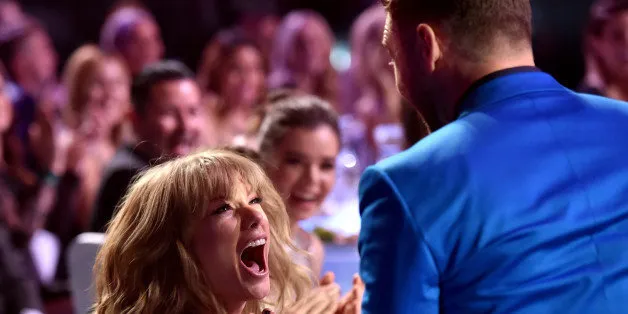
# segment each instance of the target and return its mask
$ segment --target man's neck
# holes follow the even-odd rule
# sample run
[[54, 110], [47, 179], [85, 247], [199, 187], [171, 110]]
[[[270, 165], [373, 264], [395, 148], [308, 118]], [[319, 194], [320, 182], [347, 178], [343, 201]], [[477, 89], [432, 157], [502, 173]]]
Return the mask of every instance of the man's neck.
[[[467, 66], [462, 66], [460, 71], [454, 76], [451, 92], [445, 94], [451, 96], [446, 102], [453, 105], [449, 107], [449, 112], [445, 112], [438, 118], [443, 122], [450, 122], [454, 120], [459, 116], [460, 112], [459, 104], [465, 100], [463, 98], [473, 85], [473, 84], [492, 73], [512, 68], [530, 66], [535, 66], [531, 50], [529, 53], [522, 53], [503, 58], [497, 57], [492, 58], [489, 62], [478, 63]], [[442, 121], [445, 118], [447, 121]]]

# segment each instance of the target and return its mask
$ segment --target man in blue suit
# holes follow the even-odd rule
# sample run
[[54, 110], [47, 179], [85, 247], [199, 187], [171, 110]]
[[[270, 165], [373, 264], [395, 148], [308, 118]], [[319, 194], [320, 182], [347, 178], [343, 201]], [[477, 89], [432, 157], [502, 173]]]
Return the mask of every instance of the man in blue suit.
[[574, 93], [534, 67], [531, 45], [531, 10], [529, 0], [385, 0], [388, 17], [383, 43], [391, 52], [399, 91], [414, 104], [434, 132], [407, 151], [367, 169], [360, 183], [360, 208], [363, 221], [359, 241], [362, 277], [366, 285], [363, 313], [486, 313], [551, 314], [558, 313], [617, 314], [628, 313], [628, 103]]

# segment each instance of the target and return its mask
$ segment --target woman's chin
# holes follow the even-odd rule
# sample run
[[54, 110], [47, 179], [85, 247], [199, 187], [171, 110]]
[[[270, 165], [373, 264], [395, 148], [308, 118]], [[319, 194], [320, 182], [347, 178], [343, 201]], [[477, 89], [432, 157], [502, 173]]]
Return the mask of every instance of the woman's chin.
[[251, 286], [247, 289], [250, 295], [251, 299], [260, 300], [266, 298], [270, 293], [270, 279], [267, 277], [266, 279], [256, 284]]

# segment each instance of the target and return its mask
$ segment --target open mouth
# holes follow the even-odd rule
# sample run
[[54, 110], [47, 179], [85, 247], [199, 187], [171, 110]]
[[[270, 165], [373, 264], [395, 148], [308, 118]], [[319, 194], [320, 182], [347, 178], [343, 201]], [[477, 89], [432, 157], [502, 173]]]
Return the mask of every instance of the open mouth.
[[242, 252], [240, 256], [241, 264], [251, 273], [258, 276], [267, 274], [267, 264], [265, 255], [266, 239], [260, 239], [249, 242], [245, 248]]

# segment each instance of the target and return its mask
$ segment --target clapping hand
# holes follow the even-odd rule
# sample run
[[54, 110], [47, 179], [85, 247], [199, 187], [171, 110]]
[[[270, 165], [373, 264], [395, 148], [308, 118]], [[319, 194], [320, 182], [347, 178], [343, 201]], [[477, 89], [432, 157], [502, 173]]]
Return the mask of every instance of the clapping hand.
[[335, 314], [357, 314], [361, 313], [361, 305], [365, 288], [364, 283], [359, 276], [360, 275], [355, 274], [353, 278], [353, 286], [350, 292], [341, 299], [339, 307]]

